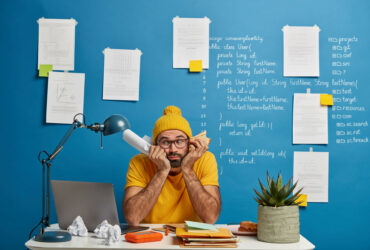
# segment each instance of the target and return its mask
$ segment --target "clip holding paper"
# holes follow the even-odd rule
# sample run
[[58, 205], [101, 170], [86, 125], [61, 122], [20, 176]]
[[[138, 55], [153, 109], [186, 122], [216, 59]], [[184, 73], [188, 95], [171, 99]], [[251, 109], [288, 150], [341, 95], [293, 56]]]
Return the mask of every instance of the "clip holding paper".
[[42, 17], [40, 18], [36, 21], [39, 25], [40, 20], [42, 20], [46, 18]]
[[177, 16], [173, 18], [172, 21], [173, 23], [181, 17]]
[[313, 147], [309, 147], [309, 152], [313, 152]]
[[71, 17], [72, 18], [70, 18], [72, 22], [73, 20], [75, 27], [78, 23], [75, 19]]
[[306, 91], [307, 94], [310, 94], [311, 93], [311, 89], [309, 88], [307, 88]]
[[107, 47], [101, 52], [105, 55], [106, 50], [110, 49], [110, 47]]
[[319, 33], [321, 30], [315, 23], [313, 26], [314, 30], [315, 28]]
[[137, 48], [134, 50], [137, 50], [140, 54], [140, 56], [143, 54], [141, 50]]
[[212, 22], [211, 21], [207, 16], [204, 16], [204, 19], [207, 20], [208, 20], [208, 24]]

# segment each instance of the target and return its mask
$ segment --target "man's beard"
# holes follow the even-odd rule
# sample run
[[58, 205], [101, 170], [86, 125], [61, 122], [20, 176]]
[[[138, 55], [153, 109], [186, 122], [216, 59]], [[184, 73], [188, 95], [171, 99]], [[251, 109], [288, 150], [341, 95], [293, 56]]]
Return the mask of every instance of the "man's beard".
[[183, 159], [183, 155], [176, 153], [171, 153], [171, 152], [167, 154], [167, 159], [170, 156], [179, 156], [180, 158], [181, 159], [173, 160], [168, 159], [170, 162], [171, 168], [176, 168], [180, 167]]

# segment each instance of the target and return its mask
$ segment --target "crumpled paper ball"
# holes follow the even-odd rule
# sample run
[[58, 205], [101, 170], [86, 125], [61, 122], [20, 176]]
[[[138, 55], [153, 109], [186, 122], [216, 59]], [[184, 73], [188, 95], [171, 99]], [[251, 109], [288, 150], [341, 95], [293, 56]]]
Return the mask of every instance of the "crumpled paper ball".
[[119, 225], [115, 225], [113, 226], [106, 221], [108, 220], [104, 220], [101, 224], [98, 225], [94, 231], [94, 232], [98, 238], [101, 238], [105, 240], [104, 244], [109, 245], [112, 243], [118, 242], [120, 238], [121, 233], [121, 229]]
[[81, 236], [85, 237], [88, 236], [88, 231], [85, 225], [81, 216], [77, 216], [72, 223], [67, 229], [71, 234], [77, 236]]

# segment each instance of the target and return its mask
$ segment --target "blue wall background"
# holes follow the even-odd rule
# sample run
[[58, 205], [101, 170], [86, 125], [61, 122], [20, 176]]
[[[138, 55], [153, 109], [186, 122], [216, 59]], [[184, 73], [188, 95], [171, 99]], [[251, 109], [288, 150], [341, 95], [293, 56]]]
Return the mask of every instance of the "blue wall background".
[[[358, 42], [351, 44], [351, 65], [345, 78], [349, 80], [358, 80], [358, 89], [353, 88], [352, 96], [357, 98], [356, 106], [364, 106], [365, 112], [347, 112], [353, 116], [352, 121], [368, 121], [370, 102], [368, 97], [370, 78], [368, 74], [369, 47], [370, 5], [368, 1], [331, 0], [323, 1], [235, 1], [186, 1], [168, 0], [164, 1], [74, 0], [61, 1], [51, 0], [20, 1], [1, 0], [0, 7], [1, 90], [0, 94], [2, 131], [0, 148], [1, 162], [1, 198], [1, 244], [3, 249], [22, 249], [28, 238], [28, 233], [41, 217], [41, 167], [37, 159], [38, 152], [42, 150], [52, 151], [66, 131], [69, 125], [45, 124], [47, 79], [38, 77], [37, 64], [38, 28], [36, 20], [40, 18], [74, 18], [79, 23], [76, 27], [75, 72], [86, 73], [84, 111], [88, 123], [101, 122], [111, 114], [118, 113], [124, 115], [130, 120], [133, 131], [140, 135], [150, 134], [154, 123], [166, 105], [177, 105], [181, 107], [184, 115], [190, 122], [195, 134], [206, 128], [212, 140], [210, 149], [218, 159], [223, 208], [218, 223], [238, 222], [242, 220], [257, 220], [257, 206], [254, 200], [253, 188], [257, 188], [257, 178], [265, 179], [266, 170], [276, 176], [280, 170], [287, 180], [293, 173], [293, 151], [308, 151], [308, 145], [292, 145], [292, 93], [307, 91], [305, 86], [289, 86], [285, 88], [258, 88], [258, 95], [277, 95], [288, 98], [289, 102], [283, 112], [252, 112], [243, 114], [230, 112], [225, 109], [225, 90], [218, 89], [216, 73], [217, 50], [210, 50], [210, 69], [200, 74], [190, 74], [185, 70], [172, 68], [172, 18], [176, 16], [185, 17], [208, 17], [213, 21], [210, 25], [210, 37], [258, 35], [264, 38], [264, 43], [252, 47], [260, 57], [277, 62], [274, 78], [282, 80], [282, 35], [281, 28], [285, 25], [317, 25], [321, 28], [320, 37], [320, 80], [329, 82], [333, 79], [330, 37], [358, 37]], [[314, 151], [326, 151], [330, 153], [329, 180], [329, 203], [309, 203], [308, 207], [301, 210], [301, 233], [319, 249], [370, 249], [370, 244], [368, 240], [370, 218], [367, 213], [370, 208], [368, 199], [370, 174], [369, 143], [336, 143], [337, 120], [331, 117], [337, 113], [329, 108], [329, 144], [324, 146], [314, 146]], [[121, 206], [128, 162], [137, 152], [123, 141], [119, 135], [103, 138], [104, 150], [99, 148], [100, 136], [82, 129], [75, 132], [54, 162], [51, 174], [52, 179], [105, 182], [114, 183], [119, 215], [123, 222]], [[102, 50], [107, 47], [125, 49], [139, 48], [142, 52], [140, 82], [140, 102], [102, 101], [103, 64], [104, 60]], [[231, 166], [219, 155], [230, 145], [235, 148], [265, 148], [276, 152], [281, 150], [286, 152], [286, 158], [260, 159], [250, 166]], [[272, 131], [257, 131], [249, 138], [231, 139], [219, 128], [219, 113], [235, 119], [251, 122], [257, 120], [273, 121], [274, 127]], [[330, 93], [334, 87], [312, 86], [312, 93]], [[361, 127], [361, 138], [369, 137], [369, 127]], [[56, 223], [55, 209], [52, 205], [51, 223]], [[261, 82], [266, 76], [255, 76], [250, 78]], [[207, 90], [207, 100], [203, 100], [205, 86]], [[315, 79], [304, 79], [313, 83]], [[231, 80], [238, 76], [231, 74]], [[224, 144], [218, 143], [221, 138]]]

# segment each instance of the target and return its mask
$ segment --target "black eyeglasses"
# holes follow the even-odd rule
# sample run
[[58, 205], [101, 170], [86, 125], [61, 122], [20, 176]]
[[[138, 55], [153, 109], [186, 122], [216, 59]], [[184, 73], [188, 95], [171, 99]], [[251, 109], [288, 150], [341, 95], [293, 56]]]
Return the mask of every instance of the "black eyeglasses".
[[169, 140], [165, 139], [160, 141], [159, 142], [158, 144], [161, 148], [166, 149], [170, 148], [173, 143], [176, 147], [176, 148], [181, 149], [188, 145], [187, 144], [188, 139], [182, 138], [178, 138], [180, 139], [173, 140]]

